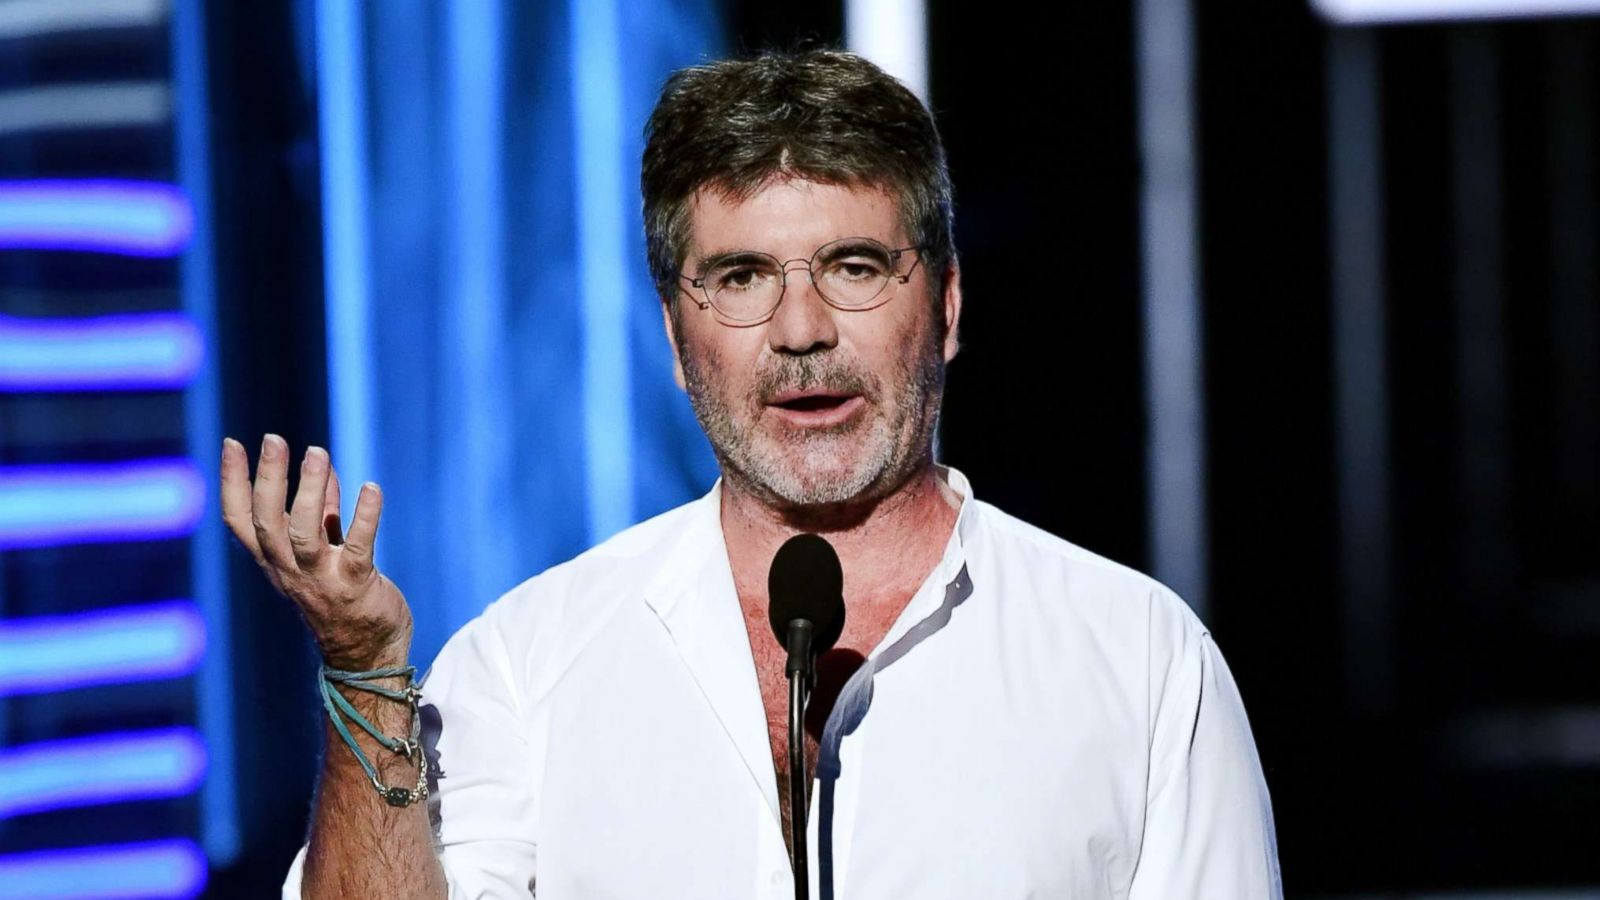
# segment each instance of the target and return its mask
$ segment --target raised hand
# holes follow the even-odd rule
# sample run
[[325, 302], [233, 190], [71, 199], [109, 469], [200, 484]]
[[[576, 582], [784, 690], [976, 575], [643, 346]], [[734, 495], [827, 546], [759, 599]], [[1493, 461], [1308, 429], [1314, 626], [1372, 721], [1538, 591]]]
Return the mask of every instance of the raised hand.
[[253, 486], [244, 445], [230, 438], [224, 439], [221, 462], [221, 498], [223, 519], [236, 538], [249, 551], [276, 590], [295, 603], [329, 666], [352, 671], [406, 665], [412, 633], [412, 616], [399, 588], [374, 567], [373, 554], [382, 504], [381, 490], [371, 481], [361, 486], [350, 531], [341, 538], [339, 483], [325, 449], [309, 447], [302, 462], [299, 486], [291, 508], [285, 512], [289, 447], [280, 436], [265, 435]]

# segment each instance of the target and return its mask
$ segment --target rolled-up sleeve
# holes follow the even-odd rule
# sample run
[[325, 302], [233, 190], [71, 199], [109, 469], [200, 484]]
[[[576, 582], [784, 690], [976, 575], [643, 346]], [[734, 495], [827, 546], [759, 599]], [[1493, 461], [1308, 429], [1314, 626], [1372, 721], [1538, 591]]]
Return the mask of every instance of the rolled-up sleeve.
[[[534, 787], [541, 762], [530, 740], [530, 718], [519, 703], [514, 670], [493, 619], [494, 607], [461, 629], [445, 644], [423, 683], [424, 739], [432, 771], [429, 813], [451, 900], [525, 900], [534, 895], [537, 813]], [[289, 869], [282, 891], [283, 900], [299, 900], [306, 848], [302, 847]], [[349, 752], [337, 745], [326, 752]]]
[[1167, 664], [1152, 676], [1152, 723], [1150, 766], [1146, 797], [1146, 817], [1141, 848], [1129, 895], [1131, 900], [1280, 900], [1282, 889], [1270, 797], [1243, 703], [1232, 675], [1210, 635], [1187, 616], [1186, 626], [1177, 629], [1169, 652], [1154, 656]]

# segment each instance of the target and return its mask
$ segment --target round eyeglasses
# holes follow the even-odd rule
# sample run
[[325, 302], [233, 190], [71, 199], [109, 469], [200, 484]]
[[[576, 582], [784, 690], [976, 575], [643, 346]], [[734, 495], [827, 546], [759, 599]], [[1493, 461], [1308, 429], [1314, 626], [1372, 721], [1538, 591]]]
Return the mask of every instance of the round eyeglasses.
[[[782, 261], [769, 254], [756, 251], [733, 251], [702, 259], [698, 278], [680, 272], [678, 277], [689, 282], [705, 299], [695, 301], [702, 309], [711, 308], [726, 324], [742, 326], [758, 324], [776, 311], [785, 291], [789, 264], [803, 263], [819, 295], [833, 307], [848, 311], [864, 311], [884, 304], [895, 294], [887, 289], [891, 282], [907, 283], [920, 260], [921, 246], [892, 249], [873, 238], [845, 237], [821, 246], [811, 258]], [[904, 272], [900, 272], [903, 256], [918, 251]]]

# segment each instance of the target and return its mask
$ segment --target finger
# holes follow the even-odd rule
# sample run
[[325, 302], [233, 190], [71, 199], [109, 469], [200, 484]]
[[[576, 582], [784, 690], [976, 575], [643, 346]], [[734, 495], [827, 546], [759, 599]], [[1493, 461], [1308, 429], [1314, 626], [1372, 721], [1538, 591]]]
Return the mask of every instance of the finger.
[[285, 505], [287, 488], [286, 473], [289, 449], [285, 440], [274, 434], [267, 434], [264, 438], [252, 494], [252, 519], [262, 555], [271, 564], [282, 567], [294, 566], [293, 554], [289, 543]]
[[305, 569], [312, 569], [328, 547], [322, 522], [329, 473], [329, 456], [323, 448], [313, 446], [307, 449], [300, 470], [300, 480], [289, 515], [288, 532], [290, 544], [296, 561]]
[[373, 561], [373, 548], [382, 505], [381, 491], [376, 483], [366, 482], [359, 492], [352, 523], [344, 545], [344, 559], [351, 573], [362, 574], [371, 569]]
[[325, 493], [322, 515], [323, 525], [330, 545], [340, 545], [344, 542], [340, 508], [340, 488], [337, 473], [330, 463], [328, 485]]
[[227, 527], [258, 562], [262, 559], [254, 527], [251, 520], [252, 497], [249, 476], [249, 463], [246, 451], [242, 444], [231, 438], [224, 438], [220, 465], [222, 517]]

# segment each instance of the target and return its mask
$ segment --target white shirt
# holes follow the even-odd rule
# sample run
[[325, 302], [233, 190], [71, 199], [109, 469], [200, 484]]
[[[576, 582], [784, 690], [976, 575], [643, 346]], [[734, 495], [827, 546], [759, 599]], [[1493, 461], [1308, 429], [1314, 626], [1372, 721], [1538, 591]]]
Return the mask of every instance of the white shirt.
[[[1177, 595], [1151, 578], [1071, 544], [975, 499], [959, 471], [940, 469], [964, 500], [943, 557], [841, 696], [825, 731], [819, 775], [837, 774], [814, 783], [808, 829], [812, 897], [824, 900], [818, 838], [822, 807], [831, 806], [832, 896], [841, 900], [973, 898], [1089, 898], [1253, 900], [1282, 897], [1270, 800], [1238, 689], [1209, 633]], [[643, 523], [511, 589], [448, 641], [423, 685], [425, 700], [439, 709], [437, 833], [452, 898], [662, 898], [792, 898], [794, 891], [781, 825], [769, 734], [750, 646], [721, 533], [719, 483], [708, 495]], [[298, 898], [303, 848], [284, 883], [284, 898]]]

